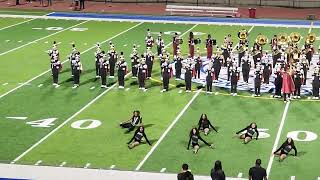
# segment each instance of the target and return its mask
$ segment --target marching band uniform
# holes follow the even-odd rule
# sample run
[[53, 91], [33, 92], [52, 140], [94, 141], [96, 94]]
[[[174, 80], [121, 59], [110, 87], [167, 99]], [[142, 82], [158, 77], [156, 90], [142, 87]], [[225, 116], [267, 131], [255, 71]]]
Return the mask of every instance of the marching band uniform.
[[179, 44], [179, 38], [177, 33], [174, 34], [176, 35], [174, 35], [172, 40], [173, 50], [173, 55], [177, 55], [178, 48]]
[[257, 65], [257, 68], [255, 72], [254, 88], [255, 90], [255, 96], [259, 96], [261, 95], [260, 93], [262, 78], [262, 73], [260, 67], [260, 65]]
[[51, 66], [53, 81], [53, 85], [57, 87], [59, 86], [58, 84], [58, 80], [59, 72], [62, 68], [61, 62], [59, 60], [57, 56], [54, 56], [52, 60], [51, 61]]
[[231, 95], [236, 96], [237, 94], [237, 83], [239, 79], [239, 73], [240, 75], [239, 71], [236, 66], [232, 66], [230, 69], [230, 73], [228, 74], [230, 74], [231, 86]]
[[228, 61], [227, 63], [228, 59], [229, 57], [230, 59], [230, 52], [229, 52], [227, 47], [225, 46], [221, 46], [222, 53], [224, 60], [224, 64], [225, 62], [224, 66], [228, 66]]
[[114, 45], [111, 45], [111, 49], [108, 54], [109, 56], [109, 70], [110, 76], [108, 77], [113, 78], [114, 78], [115, 66], [117, 61], [118, 55], [115, 50], [114, 47]]
[[207, 93], [212, 93], [212, 83], [215, 78], [214, 75], [214, 69], [215, 68], [211, 67], [207, 69], [206, 72], [207, 76], [206, 77], [206, 81]]
[[189, 46], [189, 53], [192, 58], [194, 57], [194, 53], [195, 49], [194, 50], [195, 44], [194, 39], [193, 32], [190, 32], [189, 37], [189, 42], [188, 40]]
[[100, 67], [99, 63], [100, 55], [101, 51], [100, 44], [97, 44], [96, 47], [97, 47], [97, 51], [95, 53], [95, 66], [96, 74], [96, 78], [99, 78], [100, 76], [100, 71], [99, 73]]
[[127, 64], [124, 58], [123, 52], [121, 52], [120, 59], [120, 60], [121, 61], [117, 62], [118, 74], [118, 79], [119, 87], [120, 89], [124, 88], [125, 81], [124, 83], [125, 76], [127, 72]]
[[[72, 51], [70, 55], [69, 54], [70, 66], [72, 70], [72, 60], [75, 60], [76, 56], [76, 55], [78, 52], [75, 46], [75, 44], [72, 44]], [[73, 78], [74, 75], [73, 70], [71, 73], [73, 74], [71, 75]]]
[[176, 80], [180, 80], [181, 77], [182, 63], [183, 60], [179, 52], [178, 53], [177, 57], [176, 55], [174, 59], [175, 63], [175, 70]]
[[274, 67], [277, 69], [275, 73], [276, 77], [275, 78], [274, 85], [275, 83], [275, 93], [274, 97], [276, 98], [280, 98], [281, 96], [282, 80], [281, 66], [279, 63]]
[[[290, 96], [295, 90], [294, 83], [292, 77], [289, 73], [287, 69], [286, 71], [282, 73], [282, 77], [283, 81], [282, 86], [282, 90], [284, 98], [284, 101], [287, 101], [287, 95], [289, 99], [290, 97]], [[286, 68], [288, 68], [287, 66]]]
[[313, 75], [314, 78], [312, 82], [313, 92], [313, 97], [314, 95], [313, 99], [319, 99], [319, 95], [320, 81], [320, 76], [319, 67], [316, 67], [315, 72]]
[[306, 85], [307, 75], [308, 70], [309, 68], [309, 64], [307, 59], [306, 58], [302, 58], [301, 61], [301, 62], [303, 73], [304, 80], [303, 81], [303, 85]]
[[221, 55], [216, 55], [218, 56], [214, 57], [213, 66], [214, 70], [215, 80], [218, 80], [221, 68], [223, 64], [223, 56]]
[[267, 57], [265, 56], [264, 55], [262, 63], [263, 73], [263, 83], [268, 84], [269, 84], [270, 75], [272, 72], [272, 67], [271, 69], [272, 65], [267, 61], [269, 61]]
[[145, 57], [142, 55], [140, 64], [138, 66], [138, 75], [139, 89], [145, 90], [145, 80], [147, 76], [147, 65], [145, 63]]
[[99, 56], [98, 64], [99, 66], [99, 74], [100, 72], [99, 76], [101, 77], [101, 88], [107, 88], [107, 74], [109, 67], [109, 61], [107, 61], [106, 56], [104, 51], [102, 51]]
[[164, 50], [165, 44], [164, 46], [164, 41], [161, 37], [161, 33], [162, 35], [161, 31], [159, 35], [158, 34], [158, 39], [156, 40], [157, 48], [157, 55], [160, 56], [162, 52], [163, 48]]
[[207, 59], [211, 59], [213, 51], [213, 45], [215, 45], [214, 41], [216, 40], [212, 39], [211, 40], [211, 36], [209, 33], [207, 40], [206, 38], [206, 43], [207, 55]]
[[200, 56], [195, 59], [194, 74], [194, 78], [197, 79], [197, 78], [200, 79], [200, 72], [202, 61], [200, 58]]
[[228, 57], [226, 61], [227, 63], [227, 81], [230, 81], [230, 74], [232, 67], [233, 69], [234, 64], [233, 60], [229, 57]]
[[306, 59], [307, 59], [309, 64], [310, 64], [313, 56], [314, 50], [312, 46], [312, 44], [305, 44], [306, 54]]
[[193, 72], [192, 68], [192, 64], [186, 64], [185, 67], [185, 80], [186, 88], [186, 92], [191, 92], [191, 86], [192, 82], [191, 84], [192, 78], [192, 70]]
[[162, 64], [163, 68], [162, 69], [163, 85], [163, 90], [160, 92], [164, 92], [169, 90], [169, 81], [171, 77], [172, 73], [172, 70], [171, 65], [169, 61], [169, 59], [165, 59], [167, 60]]
[[303, 79], [303, 70], [297, 69], [294, 75], [294, 86], [295, 84], [294, 98], [300, 98], [301, 85], [302, 85], [304, 77]]
[[273, 64], [273, 68], [274, 68], [277, 62], [277, 60], [281, 58], [281, 56], [280, 47], [278, 46], [274, 46], [273, 45], [274, 49], [272, 49], [272, 54]]
[[74, 84], [73, 88], [77, 88], [79, 86], [80, 82], [80, 76], [82, 69], [82, 65], [80, 61], [80, 53], [78, 52], [75, 56], [74, 60], [71, 61], [72, 67], [72, 72], [73, 76]]
[[145, 39], [146, 46], [147, 50], [148, 48], [152, 49], [154, 41], [153, 37], [151, 35], [150, 29], [147, 30], [147, 35]]
[[148, 68], [147, 73], [147, 79], [149, 79], [151, 77], [153, 65], [154, 60], [154, 56], [150, 48], [148, 47], [147, 51], [145, 55], [146, 60], [146, 64]]
[[251, 64], [249, 60], [249, 56], [243, 56], [242, 59], [242, 67], [243, 81], [246, 83], [248, 83], [250, 70], [251, 66]]
[[243, 41], [241, 40], [238, 47], [237, 46], [238, 54], [238, 67], [242, 66], [241, 65], [241, 60], [244, 55], [245, 55], [246, 51], [245, 42], [241, 42]]
[[253, 48], [253, 54], [254, 52], [253, 56], [254, 64], [254, 68], [256, 68], [256, 65], [259, 60], [260, 60], [262, 52], [262, 48], [259, 44], [255, 42]]
[[139, 61], [139, 57], [137, 52], [136, 49], [134, 49], [131, 55], [131, 62], [132, 74], [132, 78], [137, 78], [137, 74]]

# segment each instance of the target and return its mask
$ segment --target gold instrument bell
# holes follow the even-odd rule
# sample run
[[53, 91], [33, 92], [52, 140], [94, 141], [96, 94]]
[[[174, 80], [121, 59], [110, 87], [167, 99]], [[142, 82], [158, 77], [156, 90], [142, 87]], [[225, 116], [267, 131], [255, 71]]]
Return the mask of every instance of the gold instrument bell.
[[248, 34], [247, 30], [243, 29], [239, 31], [238, 34], [238, 38], [242, 40], [246, 40], [248, 36]]
[[288, 44], [288, 38], [287, 34], [283, 33], [281, 33], [277, 35], [278, 43], [279, 45], [283, 45]]
[[264, 35], [258, 35], [256, 39], [256, 42], [260, 45], [262, 46], [266, 44], [268, 41], [267, 37]]
[[293, 32], [290, 34], [290, 38], [291, 42], [296, 43], [298, 43], [300, 41], [301, 37], [301, 35], [297, 32]]
[[314, 33], [310, 33], [307, 35], [306, 42], [309, 44], [313, 44], [316, 40], [316, 34]]

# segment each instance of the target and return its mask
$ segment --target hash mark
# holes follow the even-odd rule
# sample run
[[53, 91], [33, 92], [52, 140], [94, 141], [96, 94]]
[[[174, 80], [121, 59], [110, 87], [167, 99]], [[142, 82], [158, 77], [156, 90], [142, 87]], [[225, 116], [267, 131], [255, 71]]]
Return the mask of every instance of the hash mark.
[[128, 45], [126, 44], [122, 45], [125, 47]]
[[178, 93], [182, 93], [182, 89], [181, 91], [180, 89]]
[[111, 165], [110, 168], [110, 169], [114, 169], [116, 166], [115, 165]]
[[4, 86], [8, 85], [8, 83], [3, 83], [5, 84], [1, 84]]
[[40, 160], [36, 162], [35, 165], [38, 166], [41, 162], [42, 164], [42, 160]]
[[89, 163], [87, 163], [84, 168], [88, 168], [91, 164]]
[[240, 173], [236, 176], [239, 178], [242, 178], [243, 174], [244, 173]]
[[23, 41], [21, 40], [17, 41], [20, 43]]
[[44, 84], [39, 84], [38, 87], [42, 87], [43, 85]]
[[295, 176], [291, 176], [290, 180], [295, 180]]
[[47, 44], [50, 42], [47, 41], [43, 43]]
[[130, 89], [131, 88], [126, 88], [125, 91], [129, 91]]
[[163, 168], [159, 171], [162, 173], [166, 171], [166, 168]]
[[6, 42], [9, 42], [11, 40], [6, 40]]
[[95, 86], [93, 86], [89, 89], [91, 90], [95, 89]]
[[63, 162], [58, 166], [62, 167], [67, 163], [65, 162]]

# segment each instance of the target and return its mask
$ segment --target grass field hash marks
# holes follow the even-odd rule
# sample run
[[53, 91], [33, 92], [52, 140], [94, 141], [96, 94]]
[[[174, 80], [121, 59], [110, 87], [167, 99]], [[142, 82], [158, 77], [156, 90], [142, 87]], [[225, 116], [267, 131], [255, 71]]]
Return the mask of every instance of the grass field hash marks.
[[[24, 83], [12, 89], [1, 95], [0, 94], [0, 99], [13, 92], [24, 86], [24, 84], [27, 84], [40, 77], [46, 74], [52, 70], [50, 69], [47, 70], [36, 76], [30, 79]], [[113, 39], [131, 30], [132, 29], [137, 28], [135, 27], [142, 25], [140, 24], [144, 24], [142, 23], [143, 22], [139, 23], [125, 30], [110, 38], [100, 43], [101, 44], [108, 42]], [[91, 47], [82, 52], [81, 54], [83, 54], [90, 51], [91, 50], [97, 47], [95, 46], [97, 45], [95, 45]], [[69, 61], [67, 58], [66, 60], [61, 63], [63, 64]]]
[[42, 160], [37, 161], [34, 165], [37, 166], [41, 164], [42, 162]]
[[66, 162], [65, 161], [63, 162], [58, 166], [61, 167], [62, 167], [66, 165]]

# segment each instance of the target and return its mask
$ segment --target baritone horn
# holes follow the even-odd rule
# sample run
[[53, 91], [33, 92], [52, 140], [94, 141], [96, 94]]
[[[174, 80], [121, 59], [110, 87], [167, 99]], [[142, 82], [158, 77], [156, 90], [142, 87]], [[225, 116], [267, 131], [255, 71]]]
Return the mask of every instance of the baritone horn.
[[256, 39], [256, 42], [260, 45], [262, 46], [266, 44], [268, 41], [267, 37], [264, 35], [258, 35]]
[[247, 30], [243, 29], [239, 31], [238, 34], [238, 38], [242, 40], [246, 40], [248, 36], [248, 34]]
[[283, 45], [288, 44], [288, 38], [287, 34], [283, 33], [279, 34], [277, 36], [278, 43], [279, 45]]
[[307, 35], [306, 42], [309, 44], [313, 44], [316, 40], [316, 34], [314, 33], [310, 33]]
[[298, 43], [300, 41], [301, 37], [301, 35], [297, 32], [292, 32], [290, 35], [290, 40], [294, 43]]

